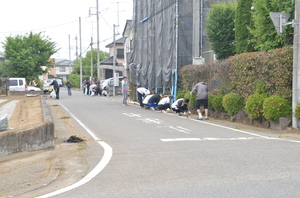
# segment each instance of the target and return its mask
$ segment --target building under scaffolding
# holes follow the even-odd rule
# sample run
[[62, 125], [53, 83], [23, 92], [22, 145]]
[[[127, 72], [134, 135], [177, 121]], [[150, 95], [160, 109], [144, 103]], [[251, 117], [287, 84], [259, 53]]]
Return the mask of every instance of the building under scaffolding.
[[128, 61], [129, 63], [130, 82], [137, 86], [141, 86], [152, 89], [155, 88], [168, 88], [172, 90], [172, 94], [176, 95], [177, 77], [177, 73], [183, 66], [195, 63], [195, 61], [201, 64], [205, 60], [213, 60], [213, 53], [209, 53], [209, 48], [207, 40], [203, 33], [204, 31], [203, 18], [208, 15], [208, 8], [211, 4], [203, 0], [133, 0], [133, 18], [132, 22], [133, 40], [133, 53], [131, 57]]

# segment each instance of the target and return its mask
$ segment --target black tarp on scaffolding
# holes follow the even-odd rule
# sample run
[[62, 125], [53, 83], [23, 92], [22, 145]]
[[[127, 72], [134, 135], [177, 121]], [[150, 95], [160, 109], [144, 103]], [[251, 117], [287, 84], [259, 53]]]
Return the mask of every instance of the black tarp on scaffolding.
[[184, 66], [192, 63], [192, 48], [193, 8], [193, 0], [133, 0], [133, 52], [132, 61], [129, 66], [130, 74], [130, 81], [135, 85], [150, 88], [171, 88], [174, 84], [174, 76], [178, 70]]

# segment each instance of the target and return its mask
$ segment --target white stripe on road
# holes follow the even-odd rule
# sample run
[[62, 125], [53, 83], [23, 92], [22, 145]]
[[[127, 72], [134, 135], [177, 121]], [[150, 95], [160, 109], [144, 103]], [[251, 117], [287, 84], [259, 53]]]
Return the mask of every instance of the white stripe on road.
[[166, 142], [170, 142], [187, 141], [229, 141], [244, 140], [248, 140], [261, 139], [263, 138], [251, 137], [247, 137], [231, 138], [212, 138], [208, 137], [206, 138], [180, 138], [164, 139], [160, 139], [161, 141]]
[[185, 131], [187, 129], [183, 130], [185, 129], [180, 129], [180, 127], [176, 127], [178, 128], [171, 126], [168, 127], [175, 130], [186, 134], [191, 134], [189, 132]]
[[109, 162], [112, 156], [113, 152], [111, 147], [106, 143], [102, 141], [86, 126], [77, 118], [65, 107], [59, 102], [62, 107], [82, 126], [93, 138], [95, 140], [104, 148], [104, 153], [103, 157], [93, 170], [82, 179], [74, 184], [72, 185], [53, 192], [39, 197], [40, 198], [45, 198], [50, 197], [63, 193], [81, 186], [86, 183], [88, 182], [100, 173], [106, 166]]

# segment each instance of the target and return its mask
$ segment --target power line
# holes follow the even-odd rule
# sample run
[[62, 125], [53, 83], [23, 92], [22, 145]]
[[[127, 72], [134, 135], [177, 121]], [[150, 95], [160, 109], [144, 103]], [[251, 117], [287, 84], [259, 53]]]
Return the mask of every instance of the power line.
[[[78, 23], [78, 20], [73, 20], [75, 21], [72, 21], [62, 24], [52, 26], [48, 27], [41, 28], [37, 29], [26, 30], [16, 31], [4, 32], [0, 32], [1, 34], [14, 33], [19, 33], [33, 31], [40, 31], [48, 29], [50, 29], [58, 27], [67, 25], [72, 23], [76, 23], [74, 22]], [[84, 18], [84, 19], [88, 18], [88, 16]]]

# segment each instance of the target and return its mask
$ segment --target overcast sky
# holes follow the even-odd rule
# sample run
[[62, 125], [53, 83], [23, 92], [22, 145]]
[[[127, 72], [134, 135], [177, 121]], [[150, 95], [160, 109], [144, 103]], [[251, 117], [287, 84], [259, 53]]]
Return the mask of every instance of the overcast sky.
[[[93, 37], [94, 43], [93, 47], [96, 48], [97, 36], [96, 0], [0, 0], [0, 42], [2, 43], [7, 36], [24, 35], [31, 31], [35, 33], [42, 32], [44, 35], [49, 37], [52, 41], [57, 43], [60, 51], [51, 57], [62, 59], [69, 59], [69, 36], [70, 34], [71, 52], [71, 58], [73, 61], [76, 57], [76, 42], [75, 38], [77, 34], [78, 42], [78, 54], [79, 52], [79, 17], [81, 17], [82, 47], [82, 52], [85, 52], [89, 45], [92, 37]], [[120, 25], [119, 31], [121, 34], [116, 38], [120, 38], [124, 28], [126, 20], [132, 20], [132, 0], [98, 0], [99, 8], [100, 50], [108, 51], [104, 46], [113, 41], [113, 24]], [[1, 43], [0, 45], [0, 51], [4, 51]], [[89, 16], [89, 10], [93, 15]]]

